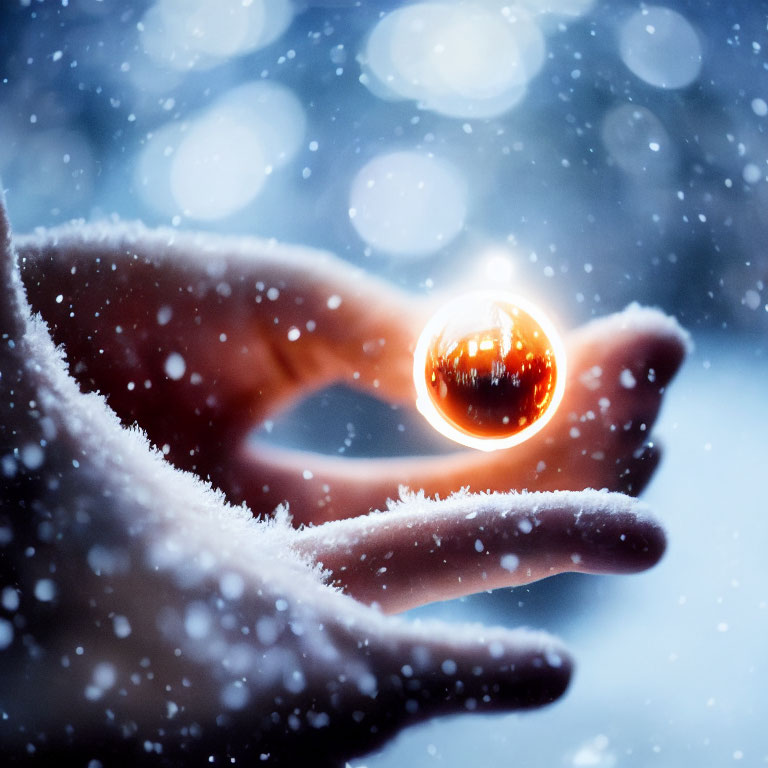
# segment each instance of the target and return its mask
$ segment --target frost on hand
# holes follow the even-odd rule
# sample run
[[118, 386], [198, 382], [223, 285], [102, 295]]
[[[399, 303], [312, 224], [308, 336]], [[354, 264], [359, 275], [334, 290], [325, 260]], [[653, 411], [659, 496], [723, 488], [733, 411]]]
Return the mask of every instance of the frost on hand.
[[[570, 678], [570, 659], [558, 641], [542, 633], [431, 622], [415, 623], [383, 615], [434, 600], [530, 581], [563, 570], [623, 572], [645, 569], [663, 553], [664, 533], [635, 500], [600, 491], [540, 493], [408, 493], [382, 511], [315, 525], [310, 513], [344, 516], [371, 508], [357, 496], [392, 466], [409, 469], [419, 461], [357, 463], [329, 485], [304, 455], [281, 466], [295, 479], [295, 502], [261, 518], [198, 476], [170, 464], [183, 454], [194, 466], [201, 440], [180, 450], [163, 441], [150, 445], [151, 420], [120, 420], [98, 392], [83, 393], [51, 338], [45, 317], [32, 317], [13, 256], [4, 211], [0, 209], [0, 545], [2, 567], [0, 633], [0, 735], [5, 753], [51, 763], [62, 758], [143, 764], [161, 756], [169, 765], [255, 760], [269, 764], [330, 763], [369, 750], [410, 722], [440, 713], [536, 707], [561, 696]], [[315, 298], [310, 329], [289, 340], [290, 324], [278, 330], [282, 353], [330, 333], [361, 331], [363, 340], [384, 337], [376, 323], [391, 323], [398, 297], [389, 289], [325, 255], [244, 239], [226, 239], [125, 225], [75, 225], [17, 240], [24, 252], [57, 265], [76, 280], [98, 253], [123, 276], [137, 263], [153, 271], [166, 267], [167, 289], [150, 308], [138, 305], [152, 335], [177, 332], [179, 286], [194, 284], [193, 312], [206, 296], [225, 314], [234, 307], [269, 308], [269, 323], [291, 303], [291, 279], [238, 279], [255, 267], [301, 280], [301, 298]], [[155, 404], [159, 388], [167, 387], [174, 430], [191, 417], [178, 393], [210, 390], [201, 403], [218, 408], [227, 380], [201, 374], [204, 357], [232, 345], [239, 319], [224, 331], [217, 327], [201, 351], [191, 342], [163, 349], [152, 376], [133, 377], [118, 391], [132, 402]], [[117, 315], [109, 325], [107, 357], [114, 363], [137, 352], [128, 342], [133, 326]], [[438, 459], [451, 488], [458, 486], [457, 462], [472, 463], [465, 455]], [[531, 466], [544, 473], [561, 467], [559, 456], [538, 453]], [[263, 344], [260, 370], [270, 367], [270, 345]], [[88, 295], [115, 284], [94, 278]], [[397, 346], [387, 343], [370, 352], [371, 360]], [[364, 382], [356, 364], [348, 366], [352, 381]], [[310, 494], [323, 488], [325, 508]], [[256, 477], [258, 499], [267, 485]], [[88, 369], [90, 357], [71, 362]], [[358, 307], [357, 323], [344, 319]], [[236, 461], [235, 451], [215, 461]], [[321, 369], [320, 380], [337, 372]]]
[[[560, 694], [568, 681], [569, 666], [555, 669], [547, 664], [548, 653], [565, 654], [556, 641], [542, 634], [495, 629], [412, 625], [384, 616], [328, 586], [314, 557], [295, 545], [298, 534], [284, 509], [268, 521], [255, 518], [246, 506], [229, 506], [223, 494], [193, 475], [173, 468], [139, 428], [124, 428], [99, 394], [83, 394], [71, 377], [41, 318], [31, 318], [14, 262], [2, 211], [0, 329], [0, 457], [3, 467], [0, 526], [4, 583], [0, 624], [0, 734], [5, 754], [51, 761], [65, 754], [107, 764], [119, 758], [138, 765], [159, 754], [171, 764], [244, 758], [256, 754], [267, 764], [291, 764], [322, 755], [329, 760], [369, 749], [403, 724], [434, 709], [462, 708], [465, 698], [511, 708], [546, 703]], [[183, 372], [179, 360], [168, 358], [166, 374], [173, 379]], [[450, 677], [440, 670], [440, 659], [454, 659]], [[465, 680], [465, 691], [458, 697], [453, 691], [454, 677]], [[535, 669], [540, 685], [532, 691], [528, 669]], [[485, 673], [474, 676], [480, 658]], [[403, 685], [408, 667], [409, 693]]]

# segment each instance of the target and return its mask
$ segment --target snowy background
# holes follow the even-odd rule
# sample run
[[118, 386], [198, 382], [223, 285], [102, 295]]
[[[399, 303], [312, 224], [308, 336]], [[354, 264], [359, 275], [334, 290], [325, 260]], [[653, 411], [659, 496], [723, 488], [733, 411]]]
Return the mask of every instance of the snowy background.
[[[670, 546], [664, 562], [650, 574], [613, 580], [573, 576], [424, 609], [421, 614], [545, 628], [563, 635], [581, 662], [569, 696], [546, 712], [520, 716], [455, 718], [420, 726], [354, 766], [465, 765], [474, 763], [535, 766], [760, 765], [768, 763], [768, 578], [764, 436], [768, 427], [768, 182], [768, 3], [680, 1], [660, 5], [592, 0], [484, 0], [423, 3], [265, 0], [1, 0], [0, 5], [0, 172], [16, 229], [113, 215], [181, 228], [252, 234], [324, 248], [415, 291], [443, 290], [501, 264], [516, 290], [540, 297], [565, 328], [640, 300], [672, 312], [692, 333], [697, 349], [671, 390], [658, 428], [667, 456], [646, 497], [669, 528]], [[282, 440], [356, 456], [429, 446], [431, 440], [386, 407], [335, 390], [276, 429]]]

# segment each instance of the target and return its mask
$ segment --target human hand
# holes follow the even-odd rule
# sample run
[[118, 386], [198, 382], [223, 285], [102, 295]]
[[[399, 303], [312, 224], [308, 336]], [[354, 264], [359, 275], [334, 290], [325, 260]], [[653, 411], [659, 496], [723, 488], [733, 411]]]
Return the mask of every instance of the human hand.
[[[3, 255], [0, 332], [9, 343], [0, 348], [3, 567], [4, 583], [16, 588], [3, 592], [5, 649], [0, 651], [2, 738], [12, 756], [45, 760], [67, 748], [67, 756], [171, 763], [205, 757], [286, 763], [309, 757], [317, 765], [369, 749], [405, 724], [442, 712], [534, 707], [556, 698], [568, 684], [571, 661], [559, 642], [538, 633], [414, 623], [388, 618], [328, 586], [312, 562], [321, 561], [350, 593], [389, 610], [493, 586], [517, 584], [564, 570], [626, 572], [646, 568], [660, 557], [665, 543], [661, 528], [630, 498], [610, 493], [461, 495], [438, 503], [414, 497], [388, 512], [355, 518], [394, 492], [402, 462], [355, 463], [355, 471], [317, 456], [310, 481], [297, 469], [311, 457], [254, 450], [241, 440], [254, 421], [340, 376], [399, 401], [410, 399], [409, 345], [425, 310], [386, 285], [299, 251], [276, 249], [276, 260], [246, 243], [203, 240], [200, 255], [186, 238], [163, 255], [169, 233], [137, 230], [126, 259], [122, 232], [104, 229], [100, 244], [72, 230], [34, 257], [42, 241], [18, 240], [30, 299], [66, 346], [71, 369], [87, 388], [100, 388], [125, 421], [136, 420], [177, 464], [209, 476], [233, 498], [247, 498], [256, 511], [268, 511], [276, 498], [288, 498], [296, 520], [317, 522], [347, 515], [352, 519], [295, 531], [281, 521], [261, 522], [163, 461], [137, 432], [123, 429], [97, 396], [81, 394], [66, 374], [41, 323], [30, 321], [7, 246]], [[640, 311], [595, 325], [572, 349], [571, 363], [614, 334], [633, 345], [615, 363], [656, 369], [656, 385], [622, 393], [604, 371], [600, 395], [650, 426], [659, 402], [659, 385], [671, 376], [684, 350], [680, 333], [657, 315]], [[562, 487], [616, 486], [625, 467], [642, 483], [650, 471], [630, 460], [643, 435], [639, 429], [615, 432], [600, 415], [584, 444], [605, 452], [605, 459], [576, 459], [557, 447], [572, 410], [578, 415], [595, 392], [589, 385], [570, 396], [540, 442]], [[431, 493], [458, 487], [515, 487], [535, 453], [524, 446], [489, 470], [473, 453], [408, 462], [410, 483]], [[169, 354], [182, 355], [186, 374], [177, 380], [164, 374]], [[292, 324], [311, 343], [283, 350]], [[253, 270], [263, 276], [262, 304], [257, 304]], [[266, 291], [278, 281], [280, 294], [272, 305]], [[328, 308], [329, 296], [341, 296], [337, 309]]]
[[[489, 455], [467, 450], [443, 456], [354, 460], [286, 450], [247, 439], [253, 429], [311, 393], [339, 382], [413, 410], [412, 354], [417, 335], [432, 311], [436, 300], [408, 294], [325, 253], [259, 241], [147, 229], [138, 224], [84, 226], [75, 224], [15, 240], [32, 309], [42, 312], [56, 342], [64, 345], [72, 373], [85, 389], [102, 392], [125, 425], [138, 423], [175, 464], [210, 479], [235, 504], [245, 500], [254, 512], [267, 514], [287, 500], [296, 523], [315, 523], [362, 514], [383, 506], [402, 485], [445, 496], [467, 485], [473, 490], [580, 490], [592, 487], [639, 494], [656, 467], [660, 451], [649, 436], [665, 389], [685, 354], [685, 335], [674, 320], [657, 311], [635, 306], [582, 327], [568, 338], [568, 394], [548, 428], [523, 445]], [[169, 377], [169, 361], [182, 367]]]

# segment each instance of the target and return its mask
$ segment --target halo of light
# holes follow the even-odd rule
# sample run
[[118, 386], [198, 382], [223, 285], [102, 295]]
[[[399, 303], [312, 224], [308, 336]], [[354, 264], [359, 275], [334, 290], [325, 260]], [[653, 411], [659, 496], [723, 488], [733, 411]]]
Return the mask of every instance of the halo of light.
[[[465, 446], [488, 452], [512, 447], [525, 441], [542, 430], [552, 418], [557, 410], [564, 395], [566, 378], [566, 359], [564, 343], [554, 323], [534, 304], [526, 299], [503, 290], [479, 290], [455, 297], [449, 301], [427, 322], [418, 339], [414, 353], [413, 376], [416, 393], [416, 406], [432, 427], [449, 439]], [[546, 410], [538, 419], [512, 436], [496, 438], [475, 436], [458, 429], [439, 411], [430, 395], [425, 374], [428, 354], [433, 342], [442, 332], [447, 323], [452, 322], [463, 313], [472, 313], [476, 309], [496, 302], [516, 306], [532, 317], [549, 340], [555, 362], [556, 374], [555, 388], [549, 405]]]
[[693, 82], [699, 75], [702, 63], [702, 51], [699, 39], [691, 24], [679, 13], [663, 6], [648, 6], [634, 13], [621, 28], [619, 45], [622, 61], [636, 76], [652, 86], [667, 89], [683, 88]]
[[545, 58], [545, 46], [542, 33], [528, 12], [521, 8], [492, 10], [480, 3], [449, 5], [438, 3], [420, 3], [395, 10], [382, 18], [371, 33], [362, 59], [369, 89], [377, 95], [417, 100], [423, 108], [453, 117], [491, 117], [507, 111], [523, 97], [527, 83], [539, 70]]
[[482, 258], [482, 279], [493, 285], [505, 285], [511, 282], [515, 270], [512, 254], [507, 249], [497, 248], [486, 251]]
[[362, 239], [377, 249], [394, 254], [424, 255], [434, 252], [448, 244], [462, 229], [466, 213], [466, 193], [465, 186], [457, 171], [449, 164], [430, 155], [403, 151], [377, 156], [363, 167], [354, 178], [350, 193], [349, 215], [352, 224]]

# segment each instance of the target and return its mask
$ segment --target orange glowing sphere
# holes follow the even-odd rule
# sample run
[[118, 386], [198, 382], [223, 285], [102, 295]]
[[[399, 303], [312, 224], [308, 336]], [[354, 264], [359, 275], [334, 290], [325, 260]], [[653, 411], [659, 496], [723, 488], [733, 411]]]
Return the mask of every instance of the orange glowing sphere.
[[479, 291], [454, 298], [442, 307], [426, 325], [419, 338], [414, 355], [414, 379], [417, 395], [417, 407], [435, 429], [456, 442], [479, 449], [489, 451], [519, 444], [540, 431], [553, 416], [563, 396], [565, 385], [565, 348], [554, 325], [539, 309], [526, 300], [503, 291]]

